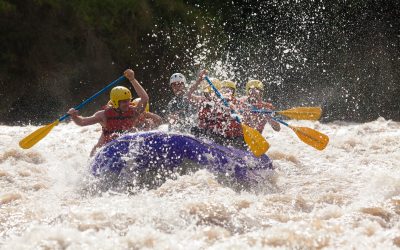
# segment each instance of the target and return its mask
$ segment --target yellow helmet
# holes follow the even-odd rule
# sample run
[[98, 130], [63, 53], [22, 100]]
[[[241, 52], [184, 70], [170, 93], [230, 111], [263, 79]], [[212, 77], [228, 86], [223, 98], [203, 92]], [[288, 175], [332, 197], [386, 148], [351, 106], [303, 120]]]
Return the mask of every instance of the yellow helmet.
[[132, 95], [129, 89], [125, 87], [121, 86], [117, 86], [112, 89], [110, 93], [110, 100], [113, 107], [114, 108], [119, 108], [119, 101], [124, 100], [128, 100], [132, 99]]
[[[202, 84], [202, 88], [203, 92], [208, 93], [212, 92], [211, 91], [211, 86], [205, 81], [203, 81]], [[215, 78], [210, 78], [210, 80], [213, 84], [218, 90], [221, 88], [221, 83], [219, 79]]]
[[[137, 106], [139, 103], [141, 99], [142, 98], [137, 98], [133, 100], [132, 103], [133, 106]], [[146, 113], [147, 112], [149, 112], [149, 107], [150, 109], [149, 103], [148, 101], [145, 108]]]
[[264, 88], [264, 86], [262, 82], [258, 80], [251, 80], [247, 82], [246, 87], [246, 93], [248, 94], [250, 88], [255, 88], [260, 90], [261, 92]]
[[236, 83], [232, 81], [228, 80], [225, 80], [221, 82], [221, 88], [226, 87], [231, 88], [234, 92], [233, 91], [234, 95], [236, 91], [237, 86], [236, 88]]

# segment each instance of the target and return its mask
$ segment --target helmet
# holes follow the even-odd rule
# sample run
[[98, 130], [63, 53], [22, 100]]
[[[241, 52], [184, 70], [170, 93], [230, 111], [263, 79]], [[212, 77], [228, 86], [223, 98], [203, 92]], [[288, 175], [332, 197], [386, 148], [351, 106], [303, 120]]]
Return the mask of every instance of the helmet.
[[248, 94], [250, 88], [255, 88], [260, 90], [261, 92], [264, 88], [264, 86], [262, 82], [258, 80], [251, 80], [247, 82], [246, 87], [246, 93]]
[[121, 86], [117, 86], [112, 89], [110, 93], [110, 97], [111, 103], [114, 108], [119, 108], [119, 101], [124, 100], [128, 100], [132, 99], [132, 95], [129, 89], [125, 87]]
[[[137, 98], [133, 100], [132, 103], [133, 106], [137, 106], [139, 103], [141, 99], [142, 98]], [[145, 109], [146, 112], [149, 112], [149, 109], [150, 105], [149, 107], [149, 102], [147, 102]]]
[[170, 78], [170, 84], [174, 83], [175, 82], [183, 82], [186, 86], [186, 79], [184, 75], [180, 73], [174, 73]]
[[[212, 92], [211, 91], [211, 87], [208, 82], [204, 81], [202, 83], [201, 89], [202, 87], [203, 92], [208, 93]], [[219, 79], [215, 78], [210, 78], [210, 80], [216, 88], [217, 89], [219, 90], [221, 87], [221, 83]]]
[[223, 87], [227, 87], [233, 89], [235, 92], [236, 90], [236, 83], [232, 81], [228, 80], [225, 80], [221, 82], [221, 88]]

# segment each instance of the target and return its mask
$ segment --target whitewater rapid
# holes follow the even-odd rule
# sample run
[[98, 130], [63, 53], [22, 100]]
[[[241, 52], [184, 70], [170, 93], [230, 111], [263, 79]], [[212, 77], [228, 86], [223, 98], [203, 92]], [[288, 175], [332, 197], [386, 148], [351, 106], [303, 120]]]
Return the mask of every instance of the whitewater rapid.
[[290, 129], [284, 128], [278, 133], [266, 128], [264, 133], [272, 147], [268, 153], [276, 167], [276, 178], [263, 193], [245, 191], [237, 192], [227, 186], [221, 185], [211, 174], [204, 170], [169, 181], [156, 189], [143, 191], [133, 195], [112, 192], [89, 194], [85, 191], [88, 172], [89, 154], [101, 131], [97, 126], [81, 128], [71, 123], [59, 125], [45, 138], [29, 151], [18, 148], [18, 141], [38, 127], [0, 126], [0, 248], [5, 249], [143, 249], [147, 248], [164, 249], [246, 249], [250, 248], [359, 249], [395, 249], [400, 247], [400, 123], [380, 118], [373, 122], [361, 124], [338, 122], [323, 124], [316, 122], [290, 122], [294, 124], [311, 127], [327, 134], [330, 138], [330, 143], [324, 151], [318, 151], [301, 142]]

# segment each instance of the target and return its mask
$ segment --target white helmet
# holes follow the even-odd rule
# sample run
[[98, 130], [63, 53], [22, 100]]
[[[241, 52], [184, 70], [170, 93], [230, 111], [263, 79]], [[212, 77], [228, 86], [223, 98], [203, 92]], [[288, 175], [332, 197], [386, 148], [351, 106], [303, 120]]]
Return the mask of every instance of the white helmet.
[[184, 75], [180, 73], [174, 73], [170, 78], [170, 84], [172, 84], [174, 82], [183, 82], [186, 86], [186, 79]]

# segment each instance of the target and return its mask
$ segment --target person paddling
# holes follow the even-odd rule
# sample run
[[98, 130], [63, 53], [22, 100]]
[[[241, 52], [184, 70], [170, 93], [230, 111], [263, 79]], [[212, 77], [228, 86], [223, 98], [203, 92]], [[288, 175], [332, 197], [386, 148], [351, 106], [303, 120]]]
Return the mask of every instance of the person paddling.
[[[162, 121], [161, 117], [154, 113], [150, 112], [150, 108], [149, 101], [145, 107], [145, 111], [140, 115], [136, 121], [134, 126], [139, 130], [142, 131], [148, 131], [156, 128], [161, 125]], [[136, 106], [138, 105], [141, 100], [141, 98], [135, 98], [131, 103], [131, 105]], [[108, 108], [113, 106], [112, 105], [111, 99], [106, 105], [101, 108], [104, 110]]]
[[264, 90], [264, 86], [262, 82], [258, 80], [249, 80], [246, 85], [246, 96], [239, 100], [245, 104], [244, 120], [248, 125], [253, 127], [261, 133], [268, 122], [275, 131], [280, 131], [280, 124], [272, 119], [269, 115], [258, 113], [251, 112], [251, 109], [275, 110], [275, 107], [271, 103], [263, 101], [262, 94]]
[[[204, 136], [220, 144], [227, 146], [232, 146], [243, 149], [246, 148], [243, 137], [242, 127], [231, 114], [230, 109], [225, 107], [213, 94], [209, 97], [201, 97], [193, 95], [194, 90], [200, 85], [201, 81], [207, 72], [204, 70], [200, 72], [199, 78], [189, 91], [187, 95], [189, 99], [193, 102], [201, 103], [201, 101], [205, 101], [203, 105], [200, 105], [198, 112], [198, 125], [191, 128], [191, 133], [196, 136]], [[236, 84], [231, 81], [226, 80], [221, 83], [220, 92], [231, 105], [237, 104], [235, 96]]]
[[[214, 92], [209, 85], [204, 79], [203, 81], [203, 77], [209, 73], [205, 70], [201, 70], [198, 75], [198, 78], [195, 83], [191, 85], [191, 86], [187, 92], [186, 95], [187, 100], [194, 106], [197, 108], [201, 108], [203, 106], [208, 105], [216, 100]], [[216, 78], [210, 78], [211, 81], [217, 89], [221, 89], [221, 82]], [[193, 93], [199, 88], [199, 85], [202, 93], [202, 95], [198, 95]]]
[[68, 111], [68, 113], [76, 124], [80, 126], [86, 126], [98, 123], [102, 126], [102, 133], [97, 143], [91, 151], [91, 156], [95, 153], [96, 149], [102, 146], [112, 140], [118, 137], [125, 132], [135, 132], [138, 130], [135, 126], [137, 120], [144, 111], [149, 98], [146, 92], [135, 78], [134, 70], [128, 69], [124, 73], [124, 75], [131, 83], [136, 92], [140, 98], [140, 100], [136, 106], [131, 105], [132, 94], [128, 88], [121, 86], [114, 87], [110, 93], [110, 98], [111, 106], [109, 106], [105, 109], [97, 112], [89, 117], [85, 117], [79, 116], [79, 112], [73, 108]]
[[170, 101], [167, 106], [166, 115], [166, 119], [168, 123], [179, 130], [185, 129], [191, 120], [191, 116], [193, 116], [195, 112], [194, 108], [192, 106], [189, 102], [186, 96], [186, 83], [187, 85], [186, 79], [184, 75], [180, 73], [174, 73], [170, 78], [169, 82], [174, 94], [174, 96]]

